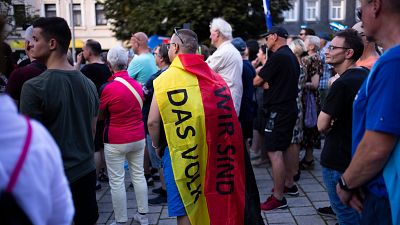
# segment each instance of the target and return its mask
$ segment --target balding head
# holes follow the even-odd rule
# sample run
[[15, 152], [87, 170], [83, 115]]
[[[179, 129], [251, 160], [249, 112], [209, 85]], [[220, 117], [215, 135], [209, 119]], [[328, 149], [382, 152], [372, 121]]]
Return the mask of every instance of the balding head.
[[136, 54], [140, 55], [141, 54], [147, 53], [149, 52], [148, 43], [148, 38], [146, 34], [142, 32], [133, 33], [130, 40], [132, 48]]

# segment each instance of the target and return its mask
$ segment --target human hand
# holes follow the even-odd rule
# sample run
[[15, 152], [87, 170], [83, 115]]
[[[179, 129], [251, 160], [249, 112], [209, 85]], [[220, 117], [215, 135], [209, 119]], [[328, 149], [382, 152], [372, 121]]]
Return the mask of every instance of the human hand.
[[268, 83], [269, 82], [264, 82], [263, 87], [263, 89], [268, 90], [270, 87]]
[[346, 191], [341, 189], [338, 183], [336, 186], [336, 192], [342, 203], [346, 205], [349, 205], [349, 202], [352, 197], [353, 193], [353, 192]]

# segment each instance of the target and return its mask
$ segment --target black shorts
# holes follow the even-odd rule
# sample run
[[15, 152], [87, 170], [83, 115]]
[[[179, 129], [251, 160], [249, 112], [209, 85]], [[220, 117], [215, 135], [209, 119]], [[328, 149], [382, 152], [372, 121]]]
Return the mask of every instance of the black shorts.
[[103, 137], [104, 127], [104, 121], [98, 121], [96, 125], [96, 132], [94, 141], [95, 145], [95, 152], [97, 152], [101, 149], [104, 149]]
[[284, 151], [288, 148], [291, 143], [291, 141], [293, 134], [293, 129], [295, 125], [297, 117], [297, 112], [294, 110], [293, 112], [283, 111], [278, 111], [270, 110], [266, 115], [266, 120], [264, 132], [265, 134], [265, 151]]
[[88, 174], [73, 183], [70, 184], [70, 187], [73, 199], [75, 209], [74, 222], [75, 225], [88, 225], [95, 224], [97, 221], [99, 216], [98, 212], [98, 208], [96, 198], [96, 193], [95, 189], [96, 183], [96, 171], [94, 170]]

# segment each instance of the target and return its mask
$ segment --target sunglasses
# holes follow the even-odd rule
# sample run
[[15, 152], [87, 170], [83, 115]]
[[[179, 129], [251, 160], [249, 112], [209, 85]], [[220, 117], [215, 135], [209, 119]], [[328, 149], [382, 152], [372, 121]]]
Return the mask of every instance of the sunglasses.
[[175, 27], [174, 29], [174, 33], [180, 40], [182, 44], [184, 44], [183, 40], [179, 34], [178, 35], [178, 30], [182, 29], [179, 27]]

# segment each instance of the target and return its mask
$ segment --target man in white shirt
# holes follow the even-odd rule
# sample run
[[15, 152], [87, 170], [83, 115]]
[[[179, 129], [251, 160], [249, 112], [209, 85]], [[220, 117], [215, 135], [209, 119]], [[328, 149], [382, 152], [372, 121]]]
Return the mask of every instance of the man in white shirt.
[[242, 73], [243, 63], [242, 58], [238, 50], [231, 44], [232, 34], [232, 27], [224, 19], [220, 18], [214, 18], [210, 25], [210, 34], [211, 44], [215, 46], [217, 49], [214, 54], [209, 57], [206, 62], [214, 71], [221, 75], [226, 82], [230, 90], [233, 99], [235, 110], [238, 117], [239, 115], [241, 102], [243, 90], [242, 79]]

